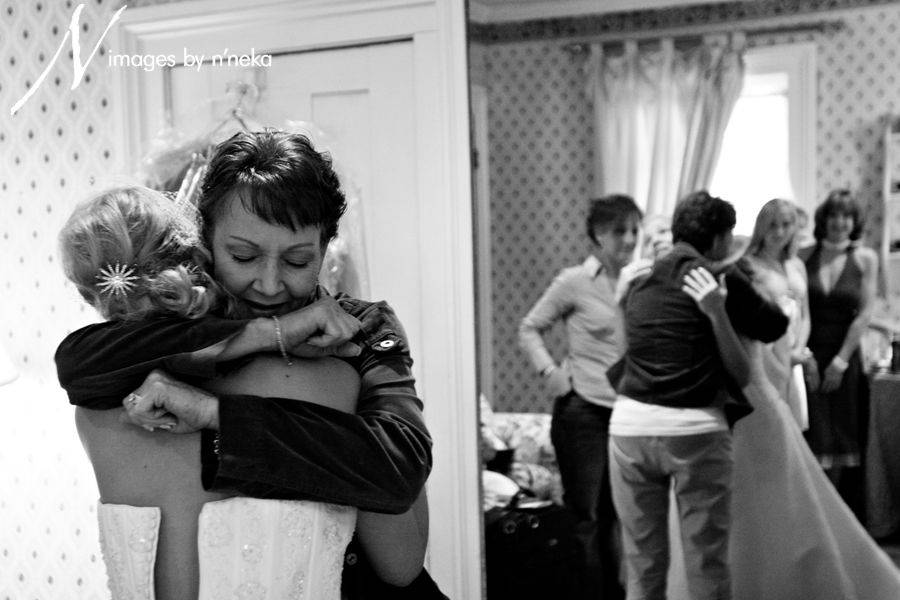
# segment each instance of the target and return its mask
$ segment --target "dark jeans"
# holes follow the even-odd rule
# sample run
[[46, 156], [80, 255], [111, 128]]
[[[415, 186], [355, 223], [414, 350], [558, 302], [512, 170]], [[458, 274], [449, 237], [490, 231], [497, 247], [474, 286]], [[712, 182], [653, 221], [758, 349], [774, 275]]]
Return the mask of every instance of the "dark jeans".
[[584, 599], [618, 600], [624, 597], [624, 591], [618, 580], [618, 562], [614, 548], [613, 538], [616, 516], [612, 501], [609, 474], [608, 448], [610, 409], [585, 401], [573, 391], [555, 400], [551, 428], [551, 440], [555, 449], [564, 491], [564, 500], [567, 507], [574, 512], [578, 520], [576, 533], [584, 553]]

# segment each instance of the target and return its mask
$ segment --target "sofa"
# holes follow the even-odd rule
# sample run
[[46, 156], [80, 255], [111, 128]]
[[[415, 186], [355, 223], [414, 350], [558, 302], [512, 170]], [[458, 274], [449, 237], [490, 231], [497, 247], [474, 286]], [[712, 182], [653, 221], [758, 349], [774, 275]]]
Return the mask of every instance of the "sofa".
[[[544, 413], [526, 413], [494, 412], [482, 398], [481, 417], [482, 458], [487, 470], [507, 477], [529, 496], [539, 500], [548, 500], [562, 505], [562, 488], [554, 449], [550, 440], [550, 429], [551, 415]], [[485, 484], [486, 501], [494, 488], [504, 484], [494, 475], [487, 473]], [[502, 502], [506, 495], [503, 488], [496, 502]]]

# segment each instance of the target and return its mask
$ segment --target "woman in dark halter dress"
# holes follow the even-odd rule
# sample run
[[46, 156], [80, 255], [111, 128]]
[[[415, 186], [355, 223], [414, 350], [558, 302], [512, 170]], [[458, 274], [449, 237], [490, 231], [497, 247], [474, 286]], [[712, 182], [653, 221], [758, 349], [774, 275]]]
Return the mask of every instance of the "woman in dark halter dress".
[[808, 345], [815, 359], [815, 372], [809, 374], [809, 427], [807, 439], [814, 454], [847, 503], [859, 516], [861, 509], [861, 485], [852, 485], [850, 473], [859, 473], [860, 456], [864, 443], [867, 409], [867, 389], [859, 351], [860, 339], [869, 322], [875, 293], [877, 258], [874, 251], [856, 243], [861, 234], [863, 226], [859, 206], [848, 190], [834, 190], [816, 210], [814, 236], [817, 242], [805, 259], [808, 277], [811, 330]]

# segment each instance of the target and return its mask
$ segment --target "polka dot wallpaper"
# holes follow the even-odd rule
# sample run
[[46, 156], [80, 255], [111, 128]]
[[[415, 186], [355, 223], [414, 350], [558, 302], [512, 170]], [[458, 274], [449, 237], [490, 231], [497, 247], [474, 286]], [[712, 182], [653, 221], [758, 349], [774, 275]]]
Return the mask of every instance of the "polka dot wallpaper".
[[[549, 411], [552, 403], [517, 342], [518, 323], [561, 268], [582, 261], [588, 251], [583, 225], [586, 203], [591, 191], [592, 132], [591, 102], [584, 89], [583, 56], [566, 52], [560, 39], [535, 40], [533, 35], [529, 41], [492, 41], [483, 37], [471, 56], [473, 67], [488, 87], [491, 199], [493, 332], [493, 407], [501, 411]], [[812, 40], [817, 44], [818, 93], [817, 118], [817, 186], [819, 199], [836, 186], [856, 189], [870, 216], [866, 240], [873, 245], [880, 241], [883, 164], [883, 133], [888, 117], [900, 108], [900, 2], [888, 3], [816, 14], [814, 18], [839, 19], [845, 24], [841, 30], [818, 34], [782, 34], [751, 38], [751, 44], [767, 45]], [[565, 353], [559, 325], [550, 336], [551, 351], [559, 358]], [[736, 3], [735, 12], [755, 3]], [[533, 31], [546, 32], [555, 28], [534, 27]], [[727, 17], [727, 5], [716, 12]]]
[[[484, 51], [484, 69], [489, 88], [489, 137], [491, 208], [492, 295], [494, 311], [494, 409], [502, 411], [541, 411], [547, 408], [540, 385], [524, 353], [518, 348], [516, 335], [519, 322], [559, 270], [584, 258], [589, 248], [584, 230], [585, 205], [592, 191], [592, 117], [580, 60], [573, 59], [558, 43], [489, 44]], [[558, 359], [562, 357], [562, 327], [556, 327], [549, 343]]]
[[121, 132], [113, 131], [112, 79], [106, 61], [110, 37], [105, 40], [76, 90], [71, 90], [73, 61], [69, 41], [44, 82], [13, 117], [9, 111], [50, 63], [64, 37], [77, 4], [85, 3], [81, 18], [82, 58], [91, 51], [122, 0], [0, 0], [0, 301], [0, 349], [9, 355], [21, 375], [14, 383], [0, 388], [4, 417], [0, 422], [0, 567], [0, 600], [109, 598], [98, 544], [96, 512], [97, 493], [94, 477], [73, 427], [72, 409], [57, 384], [52, 356], [57, 344], [68, 332], [97, 319], [93, 310], [85, 306], [63, 276], [56, 251], [56, 235], [75, 204], [92, 190], [114, 181], [121, 170], [113, 141]]

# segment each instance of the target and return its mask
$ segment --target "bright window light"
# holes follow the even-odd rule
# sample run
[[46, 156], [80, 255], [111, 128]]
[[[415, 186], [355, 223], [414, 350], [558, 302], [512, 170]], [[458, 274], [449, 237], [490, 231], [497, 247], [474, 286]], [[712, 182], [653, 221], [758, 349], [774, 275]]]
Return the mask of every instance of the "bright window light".
[[727, 126], [720, 155], [710, 187], [710, 192], [734, 204], [737, 216], [734, 234], [749, 236], [752, 232], [756, 217], [763, 204], [774, 198], [795, 199], [790, 176], [790, 147], [788, 73], [767, 73], [758, 75], [746, 74], [743, 90]]

